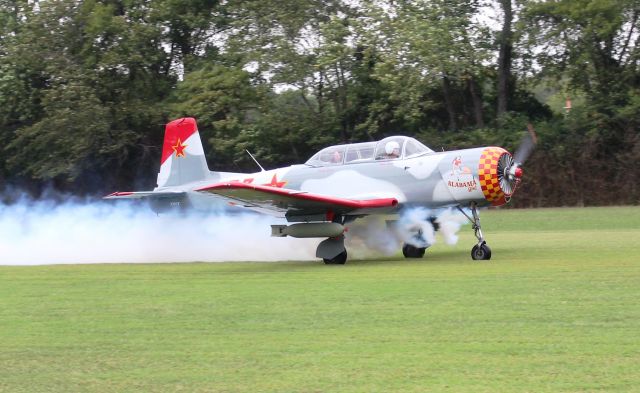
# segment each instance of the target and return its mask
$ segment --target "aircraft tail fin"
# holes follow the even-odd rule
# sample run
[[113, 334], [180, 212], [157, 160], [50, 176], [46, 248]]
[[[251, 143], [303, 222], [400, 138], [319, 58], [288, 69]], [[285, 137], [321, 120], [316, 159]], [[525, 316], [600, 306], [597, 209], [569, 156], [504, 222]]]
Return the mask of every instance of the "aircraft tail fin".
[[212, 176], [208, 168], [200, 136], [198, 131], [196, 119], [188, 117], [174, 120], [166, 124], [160, 169], [157, 179], [158, 188], [172, 186], [176, 186], [196, 181], [204, 180]]

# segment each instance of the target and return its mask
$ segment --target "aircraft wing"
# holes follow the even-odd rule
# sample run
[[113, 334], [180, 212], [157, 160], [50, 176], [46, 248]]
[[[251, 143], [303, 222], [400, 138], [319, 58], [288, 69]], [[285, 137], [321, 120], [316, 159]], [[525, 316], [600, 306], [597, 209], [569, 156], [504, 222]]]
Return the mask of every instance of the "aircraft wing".
[[214, 194], [222, 197], [237, 205], [260, 211], [270, 211], [276, 213], [282, 213], [290, 215], [309, 215], [333, 213], [340, 214], [354, 213], [359, 214], [367, 214], [375, 210], [395, 207], [398, 203], [397, 198], [357, 199], [348, 199], [271, 186], [249, 184], [235, 181], [216, 184], [198, 189], [196, 191]]

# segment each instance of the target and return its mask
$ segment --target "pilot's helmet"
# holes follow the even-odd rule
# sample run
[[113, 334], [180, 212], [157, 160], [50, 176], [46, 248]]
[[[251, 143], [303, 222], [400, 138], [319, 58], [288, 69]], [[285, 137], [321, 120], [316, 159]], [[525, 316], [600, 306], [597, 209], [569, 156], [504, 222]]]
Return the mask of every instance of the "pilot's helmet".
[[394, 155], [399, 156], [400, 150], [400, 145], [395, 141], [389, 141], [385, 146], [385, 153], [388, 155]]

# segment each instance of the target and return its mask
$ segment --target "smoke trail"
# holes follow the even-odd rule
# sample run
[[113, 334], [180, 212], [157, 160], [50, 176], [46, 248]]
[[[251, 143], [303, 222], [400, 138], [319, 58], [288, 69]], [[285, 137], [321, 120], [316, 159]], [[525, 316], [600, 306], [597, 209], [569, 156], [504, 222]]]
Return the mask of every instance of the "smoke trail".
[[404, 242], [420, 248], [429, 246], [435, 244], [435, 231], [433, 226], [429, 220], [432, 215], [432, 212], [425, 208], [417, 207], [407, 209], [401, 214], [398, 223], [397, 228], [399, 236]]
[[387, 255], [392, 255], [399, 251], [403, 243], [410, 244], [416, 247], [428, 247], [436, 243], [435, 228], [429, 219], [433, 218], [446, 244], [453, 245], [457, 243], [458, 239], [457, 233], [463, 224], [469, 221], [459, 212], [452, 209], [431, 210], [421, 207], [412, 207], [404, 210], [396, 221], [392, 221], [388, 224], [383, 218], [372, 216], [361, 219], [348, 225], [349, 229], [346, 235], [347, 239], [347, 247], [355, 250], [354, 254], [359, 257], [371, 256], [380, 253]]
[[145, 205], [125, 203], [117, 204], [98, 202], [87, 203], [72, 201], [60, 204], [44, 201], [22, 201], [10, 205], [0, 203], [0, 265], [22, 265], [100, 263], [150, 263], [155, 262], [308, 260], [316, 259], [314, 255], [318, 239], [270, 238], [270, 225], [279, 223], [277, 218], [252, 214], [241, 214], [231, 215], [218, 212], [201, 213], [195, 212], [167, 214], [158, 216]]
[[373, 256], [379, 253], [386, 255], [393, 255], [401, 248], [401, 240], [395, 232], [388, 227], [385, 219], [378, 216], [370, 216], [348, 224], [348, 230], [345, 235], [346, 239], [346, 246], [350, 252], [353, 251], [352, 255], [361, 258]]
[[[321, 239], [270, 238], [270, 224], [285, 223], [273, 217], [254, 214], [232, 214], [222, 211], [200, 212], [196, 211], [169, 213], [158, 216], [144, 204], [125, 202], [115, 204], [98, 201], [83, 201], [67, 198], [67, 202], [39, 201], [18, 198], [17, 202], [9, 204], [0, 202], [0, 265], [30, 265], [96, 263], [156, 263], [161, 262], [315, 260], [315, 248]], [[405, 209], [391, 227], [383, 217], [371, 216], [349, 224], [346, 245], [351, 255], [357, 257], [369, 257], [377, 254], [392, 255], [399, 251], [403, 243], [424, 247], [435, 243], [436, 237], [429, 218], [434, 216], [446, 244], [456, 244], [457, 233], [466, 218], [454, 210], [432, 211], [422, 208]]]
[[437, 216], [436, 222], [439, 226], [439, 232], [442, 234], [446, 244], [450, 245], [454, 245], [458, 242], [458, 237], [457, 233], [460, 229], [462, 225], [469, 223], [468, 219], [463, 214], [456, 210], [451, 209], [447, 209]]

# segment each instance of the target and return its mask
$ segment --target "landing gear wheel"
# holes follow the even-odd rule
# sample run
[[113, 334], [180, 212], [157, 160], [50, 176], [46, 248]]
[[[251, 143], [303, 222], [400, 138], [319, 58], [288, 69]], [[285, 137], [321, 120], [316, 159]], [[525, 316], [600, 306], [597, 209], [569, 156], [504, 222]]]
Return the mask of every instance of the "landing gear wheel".
[[412, 245], [408, 244], [404, 244], [402, 249], [403, 255], [407, 258], [421, 258], [423, 257], [425, 253], [426, 247], [422, 248], [416, 247]]
[[491, 250], [488, 245], [484, 242], [474, 246], [471, 251], [471, 255], [473, 260], [490, 260], [491, 258]]
[[324, 263], [327, 264], [338, 264], [343, 265], [346, 263], [347, 257], [347, 252], [346, 250], [341, 253], [336, 256], [336, 257], [329, 259], [323, 258]]

